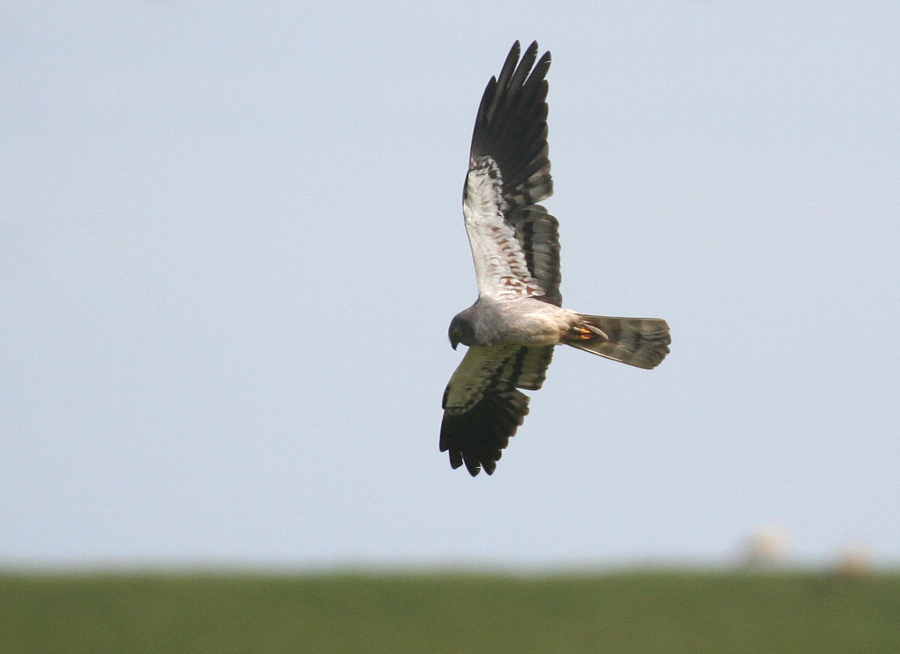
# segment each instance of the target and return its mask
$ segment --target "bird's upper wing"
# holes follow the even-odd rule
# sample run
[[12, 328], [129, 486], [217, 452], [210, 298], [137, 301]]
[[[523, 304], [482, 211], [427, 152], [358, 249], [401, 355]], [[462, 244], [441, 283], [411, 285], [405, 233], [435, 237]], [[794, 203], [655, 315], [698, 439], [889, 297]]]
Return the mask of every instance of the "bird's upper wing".
[[553, 354], [553, 346], [530, 347], [510, 345], [492, 347], [473, 346], [469, 348], [466, 355], [453, 375], [444, 393], [442, 405], [445, 411], [441, 427], [440, 451], [449, 451], [451, 466], [458, 469], [464, 462], [470, 474], [475, 477], [482, 468], [491, 475], [504, 449], [528, 412], [529, 397], [516, 389], [538, 390], [542, 384]]
[[536, 64], [538, 45], [532, 42], [519, 61], [520, 46], [517, 41], [511, 49], [498, 79], [492, 76], [484, 92], [475, 123], [463, 200], [463, 212], [475, 264], [479, 294], [497, 298], [530, 296], [561, 306], [558, 221], [537, 203], [551, 195], [553, 190], [547, 141], [547, 82], [545, 78], [551, 62], [550, 53], [545, 53]]

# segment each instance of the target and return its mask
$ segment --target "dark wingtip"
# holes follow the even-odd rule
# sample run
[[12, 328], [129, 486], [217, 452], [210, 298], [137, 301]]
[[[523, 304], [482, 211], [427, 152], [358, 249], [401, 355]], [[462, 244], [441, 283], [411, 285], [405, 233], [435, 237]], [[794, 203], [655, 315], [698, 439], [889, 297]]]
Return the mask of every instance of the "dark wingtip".
[[439, 447], [441, 451], [449, 451], [451, 467], [455, 469], [464, 464], [470, 476], [477, 476], [483, 469], [489, 476], [493, 473], [504, 449], [527, 415], [529, 398], [507, 382], [500, 382], [497, 386], [489, 390], [475, 406], [461, 413], [445, 413], [442, 423]]
[[[540, 77], [543, 77], [546, 73], [552, 61], [551, 52], [548, 50], [537, 60], [536, 69], [541, 69]], [[528, 58], [537, 58], [537, 54], [539, 50], [538, 42], [535, 39], [526, 50], [523, 59]]]
[[472, 477], [476, 477], [481, 471], [481, 467], [477, 461], [472, 459], [466, 459], [465, 462], [467, 470]]
[[470, 168], [480, 157], [489, 156], [499, 168], [503, 182], [503, 196], [512, 207], [532, 205], [552, 195], [552, 183], [547, 143], [547, 100], [548, 84], [546, 79], [551, 59], [549, 51], [538, 58], [538, 41], [533, 41], [523, 53], [517, 40], [510, 50], [499, 75], [491, 78], [484, 90], [476, 117], [470, 149]]

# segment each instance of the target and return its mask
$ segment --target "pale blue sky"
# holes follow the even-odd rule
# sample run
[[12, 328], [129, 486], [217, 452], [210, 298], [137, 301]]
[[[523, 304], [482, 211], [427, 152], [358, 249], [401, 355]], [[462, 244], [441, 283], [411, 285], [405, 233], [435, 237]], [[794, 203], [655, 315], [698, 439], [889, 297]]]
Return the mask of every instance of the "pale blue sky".
[[[733, 561], [748, 533], [762, 525], [779, 524], [790, 535], [795, 561], [821, 564], [855, 541], [885, 565], [900, 561], [900, 346], [893, 331], [900, 320], [900, 8], [897, 2], [752, 2], [687, 1], [374, 3], [133, 1], [56, 3], [28, 1], [0, 3], [0, 565], [278, 565], [409, 564], [602, 565], [649, 561]], [[649, 374], [571, 350], [558, 352], [546, 383], [492, 478], [453, 471], [437, 447], [442, 390], [460, 358], [445, 339], [450, 318], [474, 300], [474, 275], [461, 217], [460, 196], [472, 125], [482, 90], [516, 39], [550, 49], [550, 150], [557, 194], [545, 204], [561, 221], [564, 302], [580, 312], [666, 317], [673, 329], [672, 355]]]

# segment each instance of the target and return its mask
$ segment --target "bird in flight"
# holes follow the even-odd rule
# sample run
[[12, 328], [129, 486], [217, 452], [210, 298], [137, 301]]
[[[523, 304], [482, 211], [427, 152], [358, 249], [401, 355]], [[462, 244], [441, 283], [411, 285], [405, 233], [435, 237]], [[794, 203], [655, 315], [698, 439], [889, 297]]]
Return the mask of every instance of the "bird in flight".
[[460, 342], [469, 348], [443, 394], [440, 451], [448, 451], [452, 469], [464, 465], [473, 477], [481, 470], [492, 475], [503, 450], [527, 415], [529, 398], [518, 389], [540, 390], [556, 345], [562, 344], [648, 370], [658, 365], [669, 352], [670, 337], [667, 323], [662, 319], [609, 317], [583, 314], [562, 308], [558, 221], [539, 203], [553, 193], [547, 138], [547, 73], [551, 62], [550, 51], [537, 59], [538, 45], [534, 41], [521, 56], [518, 40], [511, 48], [499, 76], [489, 79], [477, 113], [463, 195], [463, 214], [474, 261], [478, 291], [477, 302], [454, 317], [449, 328], [449, 338], [454, 350]]

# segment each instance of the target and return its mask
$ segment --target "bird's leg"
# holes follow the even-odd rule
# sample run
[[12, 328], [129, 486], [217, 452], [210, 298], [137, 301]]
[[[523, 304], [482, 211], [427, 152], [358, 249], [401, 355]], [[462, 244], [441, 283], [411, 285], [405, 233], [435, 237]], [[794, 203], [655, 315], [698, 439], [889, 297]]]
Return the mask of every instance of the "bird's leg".
[[600, 329], [592, 325], [582, 323], [572, 327], [567, 337], [569, 340], [589, 341], [599, 337], [605, 340], [609, 340], [608, 335]]

